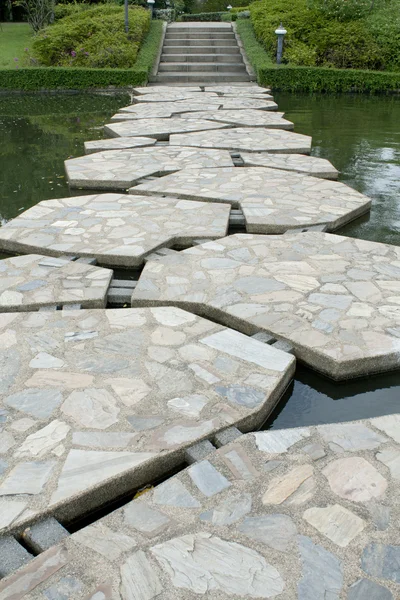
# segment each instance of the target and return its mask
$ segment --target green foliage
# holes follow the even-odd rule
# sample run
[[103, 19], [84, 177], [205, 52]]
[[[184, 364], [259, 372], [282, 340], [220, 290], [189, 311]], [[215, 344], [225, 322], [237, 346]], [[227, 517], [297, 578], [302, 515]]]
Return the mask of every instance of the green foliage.
[[269, 55], [264, 48], [256, 38], [254, 32], [252, 24], [249, 20], [238, 20], [236, 23], [236, 30], [240, 37], [245, 49], [247, 57], [257, 74], [259, 69], [268, 66], [273, 66], [273, 63]]
[[243, 3], [243, 0], [193, 0], [191, 11], [194, 13], [208, 13], [226, 12], [228, 4], [235, 8], [236, 7], [240, 8]]
[[54, 10], [54, 20], [57, 21], [65, 17], [75, 15], [78, 13], [88, 9], [90, 5], [83, 3], [74, 2], [72, 3], [60, 3], [55, 5]]
[[314, 6], [324, 15], [329, 19], [335, 19], [339, 21], [349, 21], [359, 19], [367, 15], [371, 8], [371, 0], [314, 0]]
[[66, 67], [50, 67], [19, 69], [0, 69], [0, 90], [15, 90], [32, 91], [62, 89], [70, 90], [99, 88], [141, 86], [147, 84], [149, 76], [158, 54], [163, 26], [163, 22], [154, 20], [151, 24], [150, 29], [139, 51], [134, 69], [97, 69]]
[[290, 92], [306, 92], [313, 93], [317, 92], [336, 93], [350, 92], [355, 93], [391, 93], [400, 91], [400, 72], [391, 72], [313, 67], [293, 67], [287, 66], [277, 67], [266, 66], [259, 69], [258, 73], [260, 85], [269, 86], [276, 90], [282, 90]]
[[[386, 0], [381, 0], [374, 12], [365, 17], [366, 11], [371, 9], [371, 0], [261, 0], [250, 5], [251, 17], [256, 36], [271, 56], [276, 56], [276, 41], [275, 28], [282, 22], [287, 30], [284, 42], [283, 62], [293, 65], [304, 66], [327, 66], [337, 68], [375, 69], [400, 69], [400, 0], [391, 0], [391, 4], [386, 4]], [[389, 8], [393, 2], [397, 7], [397, 11]]]
[[263, 86], [290, 92], [325, 92], [334, 93], [345, 92], [368, 93], [383, 93], [400, 92], [400, 72], [388, 72], [350, 69], [341, 69], [318, 67], [277, 66], [256, 38], [252, 24], [245, 20], [239, 20], [236, 26], [248, 58], [257, 74], [258, 83]]
[[188, 21], [186, 22], [197, 21], [222, 21], [222, 15], [226, 13], [220, 12], [210, 12], [208, 13], [186, 14], [182, 14], [182, 21]]
[[124, 33], [124, 8], [111, 4], [105, 4], [76, 13], [66, 17], [41, 31], [36, 37], [33, 43], [33, 55], [41, 65], [50, 66], [91, 67], [100, 68], [132, 68], [135, 63], [140, 44], [148, 30], [150, 25], [150, 18], [149, 11], [138, 7], [129, 9], [129, 36]]

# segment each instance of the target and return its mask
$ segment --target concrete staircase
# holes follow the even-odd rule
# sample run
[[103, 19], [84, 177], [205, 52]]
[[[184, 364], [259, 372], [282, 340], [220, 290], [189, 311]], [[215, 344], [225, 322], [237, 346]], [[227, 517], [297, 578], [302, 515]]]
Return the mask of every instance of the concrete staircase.
[[244, 82], [250, 80], [234, 32], [230, 23], [175, 23], [168, 25], [165, 37], [160, 61], [157, 74], [151, 78], [152, 82], [169, 84], [174, 83], [192, 83]]

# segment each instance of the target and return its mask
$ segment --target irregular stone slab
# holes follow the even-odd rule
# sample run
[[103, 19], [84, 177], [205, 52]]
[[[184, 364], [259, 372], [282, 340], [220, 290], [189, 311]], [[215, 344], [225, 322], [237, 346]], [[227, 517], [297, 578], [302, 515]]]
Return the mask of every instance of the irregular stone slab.
[[[377, 532], [371, 507], [385, 509], [379, 499], [362, 507], [340, 506], [323, 473], [325, 465], [336, 458], [335, 451], [324, 443], [326, 458], [315, 461], [303, 450], [304, 444], [317, 446], [321, 440], [321, 426], [306, 428], [308, 435], [281, 452], [274, 469], [282, 476], [295, 468], [311, 468], [318, 483], [318, 505], [286, 503], [278, 513], [276, 505], [263, 505], [260, 499], [275, 475], [264, 468], [266, 453], [258, 448], [255, 433], [243, 435], [232, 443], [211, 453], [207, 461], [213, 469], [226, 477], [230, 485], [212, 496], [205, 496], [193, 482], [188, 469], [184, 469], [155, 488], [65, 539], [70, 562], [44, 588], [60, 589], [70, 579], [83, 581], [84, 591], [90, 590], [87, 600], [109, 600], [165, 597], [185, 600], [194, 595], [199, 598], [230, 597], [247, 599], [270, 597], [310, 600], [344, 599], [353, 600], [395, 600], [398, 568], [397, 546], [371, 540], [378, 538], [397, 541], [397, 522], [394, 517], [384, 532]], [[241, 475], [227, 468], [226, 456], [235, 451], [256, 475], [249, 484]], [[398, 498], [396, 482], [392, 482], [385, 504], [395, 516]], [[371, 422], [364, 421], [356, 424], [371, 428]], [[104, 595], [98, 598], [94, 590], [105, 590]], [[85, 559], [84, 569], [76, 569], [82, 562], [82, 555]], [[38, 595], [31, 594], [25, 600], [36, 600]], [[365, 577], [360, 580], [360, 566], [364, 569]], [[25, 577], [23, 567], [18, 574]]]
[[121, 137], [109, 139], [84, 142], [85, 154], [90, 154], [96, 152], [111, 150], [115, 150], [127, 148], [132, 148], [152, 146], [156, 143], [155, 139], [148, 137]]
[[264, 152], [241, 152], [241, 157], [246, 167], [266, 167], [288, 171], [303, 173], [316, 177], [334, 180], [338, 178], [338, 172], [328, 160], [317, 157], [298, 154], [281, 154], [277, 155]]
[[393, 600], [393, 596], [390, 590], [370, 580], [364, 578], [359, 580], [350, 587], [348, 591], [347, 600], [362, 600], [366, 599], [371, 600]]
[[145, 136], [153, 138], [157, 140], [169, 140], [170, 135], [180, 133], [201, 131], [217, 129], [224, 129], [229, 127], [229, 125], [205, 120], [188, 120], [177, 117], [169, 118], [151, 118], [134, 121], [130, 120], [123, 122], [111, 123], [104, 126], [105, 133], [111, 137], [132, 137]]
[[[279, 153], [296, 153], [309, 154], [311, 150], [311, 137], [282, 130], [268, 129], [264, 127], [257, 128], [253, 127], [239, 127], [220, 132], [217, 131], [211, 132], [196, 131], [192, 133], [175, 133], [169, 137], [171, 146], [186, 146], [232, 150], [237, 151]], [[187, 123], [196, 122], [189, 119], [182, 120]]]
[[389, 581], [392, 581], [398, 584], [400, 583], [400, 570], [399, 566], [400, 562], [400, 546], [388, 545], [380, 543], [370, 543], [364, 550], [361, 563], [361, 567], [368, 575]]
[[243, 210], [246, 230], [251, 233], [282, 233], [290, 229], [320, 225], [326, 225], [329, 231], [333, 230], [369, 211], [372, 200], [341, 183], [324, 180], [297, 173], [291, 173], [262, 167], [236, 168], [226, 168], [216, 169], [189, 169], [155, 180], [141, 184], [129, 190], [130, 194], [169, 195], [188, 199], [228, 203]]
[[281, 514], [274, 514], [258, 517], [247, 517], [238, 528], [238, 530], [252, 539], [259, 541], [274, 549], [284, 552], [288, 551], [291, 544], [295, 541], [295, 537], [297, 533], [297, 529], [293, 521], [289, 516]]
[[278, 105], [274, 101], [270, 100], [264, 100], [259, 98], [245, 97], [231, 97], [225, 96], [218, 98], [221, 100], [221, 104], [220, 108], [226, 110], [246, 110], [255, 109], [269, 111], [273, 111], [278, 109]]
[[[0, 312], [33, 311], [47, 305], [65, 305], [78, 303], [85, 308], [100, 308], [105, 307], [107, 299], [107, 292], [112, 276], [112, 271], [83, 263], [59, 259], [51, 259], [45, 256], [32, 254], [27, 256], [19, 256], [2, 260], [0, 264]], [[2, 339], [3, 349], [6, 344], [6, 340]]]
[[326, 426], [321, 426], [320, 432], [324, 440], [330, 443], [330, 447], [336, 451], [349, 451], [372, 450], [380, 446], [388, 440], [386, 438], [362, 424], [331, 424]]
[[310, 432], [308, 428], [298, 428], [292, 429], [255, 432], [256, 443], [259, 450], [273, 454], [286, 452], [289, 448], [301, 440], [310, 437]]
[[332, 491], [342, 498], [356, 502], [364, 502], [375, 498], [379, 498], [383, 496], [387, 487], [387, 482], [382, 476], [368, 461], [363, 458], [357, 457], [350, 457], [332, 461], [323, 469], [323, 473], [327, 478]]
[[365, 528], [365, 521], [347, 509], [339, 505], [335, 504], [324, 508], [314, 507], [305, 511], [303, 518], [324, 535], [340, 547], [345, 547]]
[[[245, 111], [241, 110], [217, 110], [201, 109], [197, 112], [191, 112], [182, 116], [182, 118], [189, 119], [195, 118], [200, 119], [205, 119], [223, 123], [227, 123], [241, 127], [261, 127], [271, 129], [290, 130], [294, 129], [294, 124], [282, 117], [284, 113], [276, 112], [269, 112], [251, 109]], [[267, 165], [245, 165], [248, 166], [275, 166], [266, 164]]]
[[399, 413], [394, 415], [388, 415], [380, 417], [377, 417], [371, 420], [373, 426], [384, 432], [388, 436], [394, 440], [395, 442], [400, 443], [400, 417]]
[[69, 185], [75, 187], [94, 189], [115, 190], [121, 189], [125, 190], [136, 183], [141, 179], [148, 176], [159, 176], [176, 172], [184, 168], [221, 167], [234, 166], [229, 152], [221, 150], [204, 150], [189, 148], [155, 147], [128, 150], [119, 150], [102, 152], [64, 161]]
[[[151, 86], [143, 86], [135, 87], [132, 91], [134, 95], [142, 95], [162, 93], [186, 93], [201, 92], [202, 90], [200, 86], [181, 86], [177, 87], [171, 86], [169, 87], [164, 85], [160, 86], [153, 85]], [[205, 90], [213, 92], [217, 90]]]
[[[13, 320], [0, 318], [0, 339], [12, 332], [21, 357], [17, 379], [1, 396], [1, 405], [7, 407], [7, 420], [1, 423], [0, 444], [4, 466], [0, 474], [0, 531], [29, 527], [30, 519], [40, 520], [49, 514], [62, 522], [70, 519], [152, 480], [179, 463], [185, 449], [229, 426], [239, 424], [248, 428], [261, 425], [292, 378], [295, 366], [295, 358], [236, 332], [226, 338], [226, 349], [221, 345], [224, 338], [217, 335], [230, 333], [226, 328], [173, 307], [149, 309], [84, 310], [50, 311], [39, 313], [12, 313]], [[155, 503], [159, 508], [194, 510], [202, 508], [198, 495], [211, 496], [229, 488], [231, 481], [206, 461], [192, 466], [193, 487], [168, 481], [156, 490]], [[254, 379], [251, 387], [262, 395], [262, 401], [253, 406], [248, 403], [231, 404], [217, 388], [242, 387], [250, 375]], [[216, 381], [206, 382], [193, 367], [200, 363], [203, 370], [212, 373]], [[134, 521], [133, 512], [127, 521], [141, 532], [140, 523], [149, 521], [145, 515]], [[225, 371], [225, 362], [231, 360], [236, 366], [235, 373]], [[32, 416], [27, 425], [19, 423], [24, 415]], [[88, 537], [92, 539], [102, 533], [95, 531]], [[113, 548], [117, 539], [109, 534]], [[124, 547], [130, 541], [123, 538]]]
[[309, 537], [303, 536], [299, 536], [299, 548], [303, 565], [303, 573], [302, 578], [298, 585], [298, 600], [332, 600], [339, 600], [343, 582], [343, 568], [340, 559], [319, 545], [314, 543]]
[[252, 93], [256, 92], [262, 94], [268, 94], [271, 90], [268, 88], [262, 87], [255, 84], [248, 84], [244, 85], [211, 85], [204, 88], [205, 92], [213, 92], [224, 95], [227, 94], [235, 94], [240, 97], [243, 95], [247, 95], [247, 93]]
[[[99, 263], [112, 266], [134, 267], [142, 265], [147, 254], [163, 246], [176, 245], [187, 246], [196, 238], [213, 238], [226, 234], [229, 218], [229, 207], [220, 204], [194, 203], [172, 198], [151, 199], [147, 197], [134, 198], [130, 196], [110, 193], [79, 196], [41, 202], [1, 228], [0, 235], [0, 248], [13, 252], [26, 252], [39, 251], [55, 256], [66, 254], [95, 257]], [[101, 302], [97, 301], [98, 307], [104, 303], [104, 295], [109, 283], [110, 271], [78, 263], [64, 266], [68, 274], [87, 274], [86, 291], [81, 290], [82, 275], [77, 281], [60, 276], [57, 285], [63, 288], [63, 298], [88, 303], [88, 296], [101, 296]], [[40, 289], [29, 293], [28, 297], [39, 293]], [[51, 264], [54, 259], [46, 259]]]
[[279, 571], [269, 564], [265, 560], [259, 553], [234, 542], [228, 542], [216, 536], [201, 532], [193, 535], [182, 536], [152, 547], [151, 552], [167, 572], [176, 588], [182, 588], [200, 594], [222, 591], [226, 594], [254, 598], [268, 598], [275, 597], [283, 591], [284, 583]]
[[392, 447], [390, 448], [386, 448], [381, 451], [377, 453], [376, 458], [388, 467], [390, 470], [392, 478], [396, 480], [400, 480], [400, 449]]
[[[281, 504], [291, 498], [307, 480], [311, 479], [313, 475], [313, 467], [310, 465], [301, 465], [292, 469], [284, 475], [275, 477], [271, 481], [262, 497], [262, 503], [265, 505], [271, 504], [276, 505]], [[307, 494], [304, 501], [309, 499]], [[299, 503], [302, 503], [303, 499], [301, 499]]]
[[191, 113], [201, 111], [216, 111], [221, 105], [221, 100], [218, 98], [213, 99], [209, 98], [205, 101], [200, 103], [200, 100], [174, 101], [169, 101], [161, 103], [152, 103], [134, 104], [120, 109], [111, 119], [112, 122], [120, 122], [131, 119], [144, 119], [167, 118], [187, 113]]
[[[211, 317], [251, 335], [260, 330], [291, 343], [297, 358], [336, 379], [346, 379], [360, 375], [398, 368], [400, 364], [398, 331], [400, 315], [395, 303], [397, 298], [395, 290], [400, 285], [400, 270], [398, 266], [399, 249], [393, 246], [316, 232], [308, 232], [300, 235], [270, 236], [254, 236], [239, 234], [205, 244], [183, 251], [173, 260], [147, 264], [132, 295], [133, 306], [173, 304]], [[364, 446], [377, 447], [386, 440], [384, 436], [361, 427], [352, 428], [341, 425], [331, 431], [337, 431], [336, 448], [360, 449]], [[397, 416], [387, 433], [396, 436]], [[385, 421], [374, 420], [377, 427], [385, 427]], [[370, 296], [365, 300], [366, 289], [370, 289]]]
[[162, 103], [170, 101], [188, 101], [186, 100], [204, 102], [210, 99], [218, 98], [217, 94], [213, 92], [203, 92], [200, 94], [195, 92], [183, 91], [178, 88], [166, 88], [150, 93], [143, 94], [133, 97], [133, 103]]

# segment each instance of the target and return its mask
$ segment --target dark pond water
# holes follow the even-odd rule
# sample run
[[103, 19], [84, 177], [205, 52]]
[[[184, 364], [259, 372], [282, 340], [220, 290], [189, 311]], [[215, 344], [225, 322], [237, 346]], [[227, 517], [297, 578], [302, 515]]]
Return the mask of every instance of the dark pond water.
[[[327, 158], [341, 171], [341, 180], [373, 198], [371, 218], [355, 222], [340, 231], [342, 234], [400, 245], [400, 97], [308, 96], [277, 94], [276, 99], [280, 107], [295, 124], [297, 132], [313, 136], [313, 154]], [[83, 141], [102, 138], [102, 126], [118, 108], [130, 102], [128, 95], [102, 95], [81, 94], [48, 96], [30, 95], [0, 96], [0, 221], [9, 220], [41, 200], [71, 195], [64, 177], [63, 162], [67, 157], [83, 155]], [[275, 428], [331, 422], [400, 412], [400, 373], [393, 373], [343, 384], [336, 384], [300, 366], [293, 384], [266, 426]]]

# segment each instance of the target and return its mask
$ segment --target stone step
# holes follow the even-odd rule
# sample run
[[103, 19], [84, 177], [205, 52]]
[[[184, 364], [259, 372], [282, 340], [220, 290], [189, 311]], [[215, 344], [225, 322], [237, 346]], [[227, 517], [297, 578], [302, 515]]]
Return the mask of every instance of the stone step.
[[247, 73], [244, 63], [214, 63], [194, 63], [190, 62], [188, 63], [185, 62], [181, 63], [159, 63], [159, 73], [165, 72], [178, 73], [176, 74], [187, 72], [230, 72], [239, 73], [243, 72]]
[[182, 73], [166, 73], [164, 72], [150, 78], [150, 82], [167, 84], [172, 83], [188, 83], [207, 84], [250, 81], [250, 78], [247, 72], [240, 73], [220, 72], [202, 72], [200, 73], [196, 72], [188, 73], [190, 72]]
[[211, 39], [215, 38], [222, 39], [235, 39], [235, 34], [232, 32], [206, 32], [202, 33], [194, 32], [183, 33], [179, 32], [174, 32], [172, 33], [167, 31], [165, 36], [165, 40], [174, 39]]
[[240, 54], [239, 46], [227, 45], [223, 45], [217, 46], [213, 45], [203, 46], [192, 46], [183, 44], [178, 44], [176, 45], [168, 45], [163, 47], [163, 54], [213, 54], [211, 53], [218, 54], [224, 53], [236, 54]]
[[201, 63], [201, 62], [206, 63], [216, 62], [223, 63], [235, 63], [243, 60], [242, 58], [236, 54], [232, 53], [228, 54], [223, 53], [219, 54], [218, 53], [210, 54], [164, 54], [164, 52], [161, 56], [161, 63], [186, 63], [190, 62]]
[[164, 40], [164, 48], [167, 47], [180, 45], [183, 46], [215, 46], [220, 47], [233, 46], [237, 46], [236, 38], [228, 39], [212, 38], [209, 37], [205, 39], [192, 39], [194, 38], [187, 39], [183, 38], [169, 39]]

